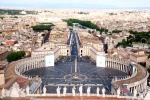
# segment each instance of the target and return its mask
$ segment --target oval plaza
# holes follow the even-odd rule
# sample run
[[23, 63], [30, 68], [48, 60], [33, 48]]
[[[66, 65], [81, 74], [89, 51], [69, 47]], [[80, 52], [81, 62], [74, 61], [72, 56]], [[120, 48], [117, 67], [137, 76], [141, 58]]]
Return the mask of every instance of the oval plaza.
[[[56, 39], [57, 30], [52, 30], [50, 37], [50, 44], [49, 42], [44, 45], [40, 48], [32, 52], [32, 57], [23, 59], [15, 62], [15, 73], [19, 76], [31, 81], [35, 81], [30, 84], [26, 85], [25, 90], [25, 94], [23, 95], [30, 96], [45, 96], [59, 96], [57, 97], [64, 96], [92, 96], [105, 97], [128, 98], [137, 98], [138, 96], [143, 97], [146, 95], [147, 81], [148, 74], [146, 70], [141, 66], [131, 61], [120, 58], [120, 57], [107, 54], [107, 49], [110, 49], [109, 45], [111, 45], [111, 39], [105, 37], [103, 42], [97, 42], [100, 41], [100, 37], [95, 37], [81, 30], [74, 27], [71, 32], [66, 32], [66, 39], [60, 34], [59, 38], [63, 38], [59, 45], [54, 44], [51, 42], [52, 37]], [[64, 42], [64, 45], [62, 41], [66, 41], [66, 45]]]

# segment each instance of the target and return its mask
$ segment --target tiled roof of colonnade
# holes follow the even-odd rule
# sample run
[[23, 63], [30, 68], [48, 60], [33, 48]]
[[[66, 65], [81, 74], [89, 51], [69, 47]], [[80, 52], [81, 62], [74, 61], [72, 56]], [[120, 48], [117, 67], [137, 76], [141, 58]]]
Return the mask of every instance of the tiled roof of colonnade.
[[6, 88], [4, 89], [9, 89], [12, 85], [13, 84], [15, 83], [13, 82], [20, 81], [20, 79], [23, 80], [29, 81], [28, 80], [23, 78], [15, 73], [15, 68], [20, 62], [20, 61], [24, 60], [23, 58], [22, 60], [16, 61], [13, 62], [9, 64], [5, 70], [5, 79], [6, 81], [9, 77], [9, 81], [5, 82], [5, 83], [2, 87]]
[[114, 83], [117, 84], [119, 86], [123, 86], [123, 84], [129, 84], [137, 82], [143, 79], [147, 76], [147, 72], [146, 69], [145, 69], [140, 65], [136, 65], [137, 69], [137, 74], [135, 76], [125, 80], [120, 80]]

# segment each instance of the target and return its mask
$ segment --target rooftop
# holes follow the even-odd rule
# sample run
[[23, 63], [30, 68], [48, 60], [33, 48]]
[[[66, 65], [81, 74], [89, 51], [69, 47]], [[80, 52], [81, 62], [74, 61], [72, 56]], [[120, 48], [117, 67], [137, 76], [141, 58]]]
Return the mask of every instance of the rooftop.
[[[62, 97], [52, 96], [44, 96], [46, 97], [42, 96], [44, 97], [40, 96], [32, 99], [35, 100], [134, 100], [132, 99], [123, 98], [109, 97], [103, 97], [91, 96], [87, 97], [89, 96], [73, 96], [75, 97], [71, 96], [64, 96], [66, 97], [62, 96], [64, 97], [60, 96]], [[3, 100], [32, 100], [30, 98], [32, 97], [26, 97], [14, 98], [6, 97], [8, 98], [3, 98]]]

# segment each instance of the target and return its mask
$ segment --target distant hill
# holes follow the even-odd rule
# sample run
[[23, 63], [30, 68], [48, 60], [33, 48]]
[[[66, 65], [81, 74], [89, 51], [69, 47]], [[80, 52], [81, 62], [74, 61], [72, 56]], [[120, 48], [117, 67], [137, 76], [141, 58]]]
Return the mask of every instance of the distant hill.
[[[21, 15], [21, 13], [19, 13], [25, 10], [21, 10], [11, 9], [0, 9], [0, 14], [4, 14], [13, 15]], [[35, 11], [25, 11], [27, 15], [28, 14], [37, 14], [37, 12]]]

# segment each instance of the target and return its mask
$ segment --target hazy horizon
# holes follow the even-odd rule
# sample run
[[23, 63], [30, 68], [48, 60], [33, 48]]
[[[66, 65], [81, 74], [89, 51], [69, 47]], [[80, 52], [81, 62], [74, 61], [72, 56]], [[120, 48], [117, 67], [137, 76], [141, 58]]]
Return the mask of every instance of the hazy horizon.
[[55, 1], [51, 0], [31, 0], [33, 1], [25, 0], [19, 0], [21, 1], [15, 0], [6, 0], [8, 1], [4, 0], [6, 1], [0, 1], [0, 7], [3, 8], [23, 8], [40, 9], [149, 9], [150, 7], [150, 0], [125, 0], [127, 1], [119, 0], [104, 0], [106, 1], [98, 0], [73, 0], [75, 1], [67, 0], [53, 0]]

